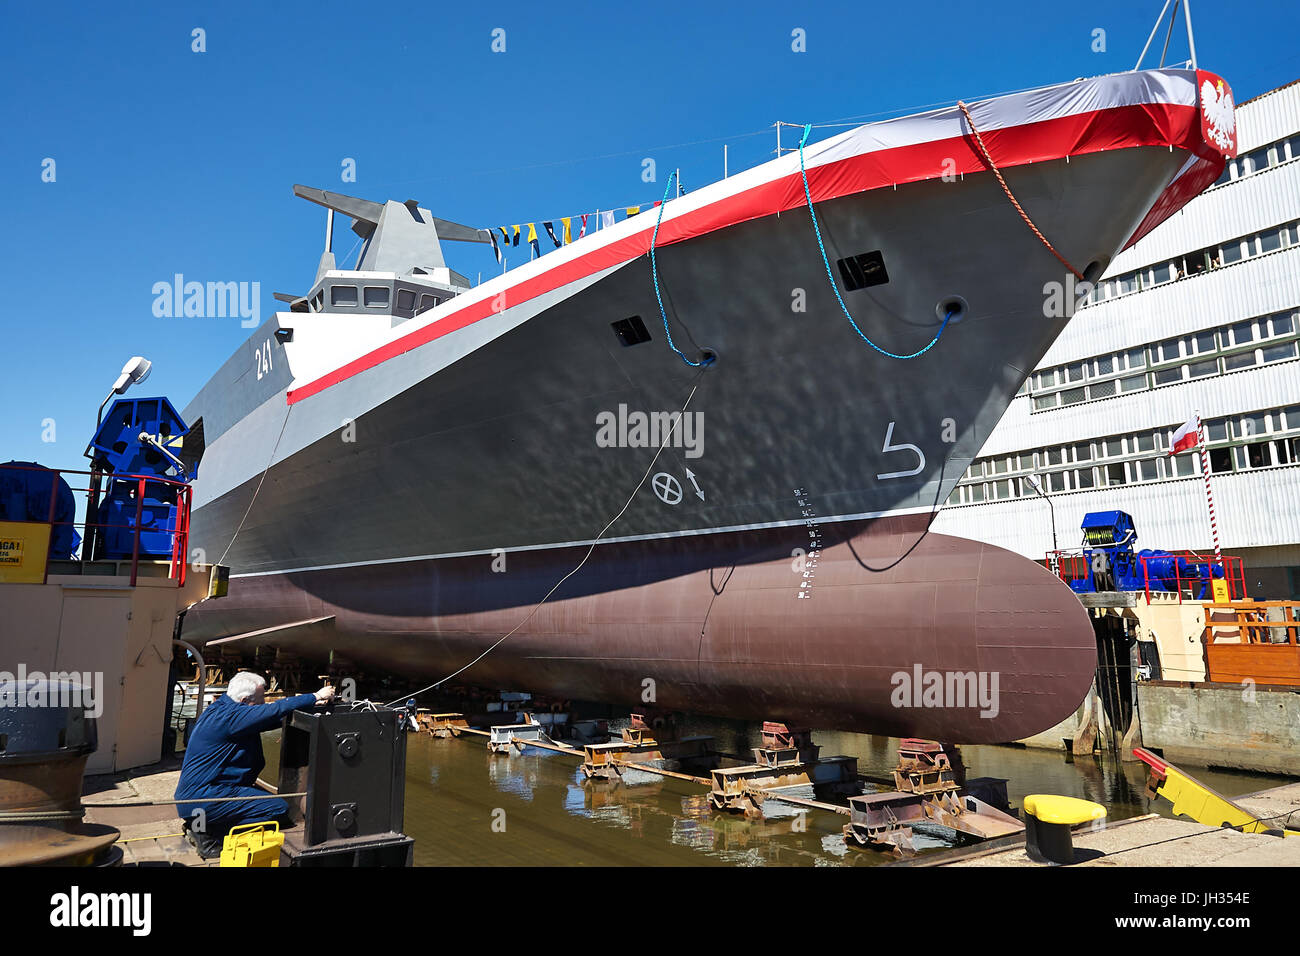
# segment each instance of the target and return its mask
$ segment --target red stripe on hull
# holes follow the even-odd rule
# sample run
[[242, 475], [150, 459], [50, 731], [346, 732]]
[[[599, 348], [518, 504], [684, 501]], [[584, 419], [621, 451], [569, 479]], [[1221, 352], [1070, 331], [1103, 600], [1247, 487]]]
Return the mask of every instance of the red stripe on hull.
[[[1210, 181], [1221, 173], [1223, 158], [1203, 141], [1198, 107], [1163, 104], [1145, 104], [1087, 112], [1026, 125], [986, 131], [982, 134], [995, 164], [1003, 168], [1110, 150], [1148, 146], [1174, 146], [1220, 164]], [[286, 394], [291, 405], [397, 356], [500, 312], [502, 300], [507, 309], [648, 253], [654, 229], [653, 217], [647, 217], [646, 229], [559, 264], [544, 273], [505, 288], [500, 295], [477, 301], [376, 349]], [[865, 191], [955, 175], [988, 172], [972, 136], [962, 136], [862, 154], [808, 170], [809, 188], [815, 203]], [[806, 204], [801, 176], [796, 172], [662, 222], [656, 246], [666, 246]], [[1164, 196], [1129, 241], [1134, 241], [1200, 191], [1182, 188], [1166, 202]]]

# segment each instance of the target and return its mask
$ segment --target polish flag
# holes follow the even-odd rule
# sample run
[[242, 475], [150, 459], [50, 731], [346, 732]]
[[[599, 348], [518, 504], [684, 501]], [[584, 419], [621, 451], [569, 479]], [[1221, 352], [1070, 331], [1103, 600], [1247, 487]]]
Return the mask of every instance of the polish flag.
[[1198, 418], [1194, 415], [1174, 433], [1172, 444], [1168, 454], [1172, 456], [1197, 446], [1199, 442]]

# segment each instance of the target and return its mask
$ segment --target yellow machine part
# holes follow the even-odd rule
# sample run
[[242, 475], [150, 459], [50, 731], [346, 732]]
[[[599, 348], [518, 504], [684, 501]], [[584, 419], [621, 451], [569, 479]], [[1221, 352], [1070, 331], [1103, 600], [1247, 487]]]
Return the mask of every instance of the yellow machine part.
[[238, 826], [231, 829], [224, 839], [220, 862], [220, 867], [278, 867], [284, 837], [276, 820]]
[[49, 523], [31, 522], [0, 521], [0, 583], [40, 583], [44, 582], [52, 527]]
[[[1258, 820], [1253, 814], [1170, 766], [1165, 771], [1165, 780], [1157, 789], [1157, 793], [1171, 802], [1175, 815], [1183, 815], [1206, 825], [1233, 827], [1247, 833], [1262, 833], [1276, 828]], [[1284, 836], [1300, 836], [1300, 831], [1284, 830]]]
[[1102, 805], [1089, 801], [1066, 796], [1045, 794], [1034, 794], [1025, 796], [1022, 803], [1024, 811], [1044, 823], [1073, 826], [1106, 817], [1106, 809]]

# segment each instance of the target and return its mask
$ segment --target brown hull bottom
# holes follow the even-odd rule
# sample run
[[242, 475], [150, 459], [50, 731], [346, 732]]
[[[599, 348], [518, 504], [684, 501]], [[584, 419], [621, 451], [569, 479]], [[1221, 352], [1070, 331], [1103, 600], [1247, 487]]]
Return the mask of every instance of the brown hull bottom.
[[[1073, 713], [1093, 681], [1097, 648], [1088, 615], [1072, 592], [1042, 567], [1016, 554], [982, 543], [927, 532], [928, 515], [819, 525], [815, 536], [804, 526], [605, 544], [515, 633], [459, 678], [477, 685], [666, 710], [965, 743], [1006, 742], [1041, 732]], [[186, 618], [185, 637], [203, 641], [330, 615], [334, 622], [250, 639], [321, 659], [330, 649], [366, 667], [435, 681], [462, 667], [526, 618], [538, 600], [582, 559], [585, 546], [234, 578], [227, 598], [199, 604]]]

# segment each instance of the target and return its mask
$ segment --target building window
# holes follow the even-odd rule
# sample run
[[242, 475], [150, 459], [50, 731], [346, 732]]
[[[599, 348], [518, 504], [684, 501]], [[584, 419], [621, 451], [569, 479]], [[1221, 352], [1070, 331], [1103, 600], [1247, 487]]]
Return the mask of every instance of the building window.
[[1167, 362], [1174, 361], [1181, 358], [1180, 346], [1181, 340], [1177, 339], [1172, 339], [1159, 343], [1153, 350], [1153, 354], [1157, 362]]
[[1216, 359], [1189, 364], [1188, 367], [1188, 378], [1194, 378], [1203, 377], [1216, 374], [1218, 371], [1218, 363]]
[[1153, 374], [1154, 381], [1156, 385], [1168, 384], [1182, 380], [1182, 366], [1176, 366], [1155, 371]]
[[1229, 327], [1228, 332], [1231, 338], [1231, 344], [1235, 346], [1251, 343], [1254, 339], [1254, 323], [1252, 319], [1247, 321], [1236, 323]]
[[1198, 455], [1194, 453], [1177, 455], [1169, 460], [1170, 477], [1187, 477], [1196, 475], [1199, 471], [1198, 464]]
[[1267, 467], [1272, 464], [1269, 442], [1257, 442], [1235, 448], [1238, 469], [1248, 468], [1253, 469]]
[[1255, 366], [1257, 359], [1257, 355], [1255, 349], [1224, 357], [1224, 363], [1225, 371], [1233, 371]]
[[1135, 474], [1136, 479], [1140, 481], [1152, 481], [1157, 480], [1160, 476], [1160, 460], [1154, 459], [1145, 459], [1134, 462]]
[[1113, 463], [1106, 466], [1105, 471], [1108, 485], [1122, 485], [1127, 483], [1124, 463]]
[[1279, 337], [1292, 334], [1295, 330], [1295, 323], [1293, 313], [1283, 312], [1270, 315], [1266, 322], [1261, 322], [1261, 331], [1265, 333], [1265, 337]]
[[1266, 363], [1285, 360], [1296, 357], [1296, 342], [1286, 343], [1286, 344], [1267, 347], [1261, 350], [1262, 361]]

